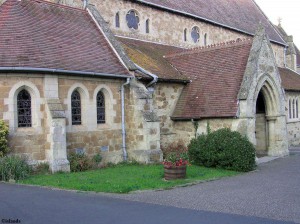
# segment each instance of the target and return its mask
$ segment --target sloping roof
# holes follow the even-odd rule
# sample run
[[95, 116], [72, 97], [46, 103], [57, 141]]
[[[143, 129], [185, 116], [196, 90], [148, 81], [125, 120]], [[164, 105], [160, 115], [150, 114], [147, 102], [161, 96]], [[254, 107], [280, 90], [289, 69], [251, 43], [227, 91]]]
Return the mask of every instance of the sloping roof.
[[238, 102], [237, 97], [243, 78], [252, 44], [252, 40], [244, 40], [246, 41], [228, 43], [224, 45], [214, 47], [188, 51], [168, 56], [167, 59], [180, 71], [189, 78], [192, 82], [185, 87], [180, 97], [171, 119], [196, 119], [212, 117], [235, 117], [238, 109]]
[[67, 71], [73, 71], [112, 74], [128, 77], [129, 74], [126, 68], [122, 65], [117, 56], [113, 51], [103, 35], [96, 25], [87, 11], [60, 5], [40, 0], [8, 0], [0, 6], [0, 67], [18, 67], [52, 69], [57, 69]]
[[266, 31], [269, 36], [270, 40], [285, 45], [284, 41], [276, 31], [273, 26], [261, 10], [256, 4], [253, 0], [188, 0], [183, 3], [182, 0], [131, 0], [133, 1], [142, 3], [147, 4], [172, 11], [187, 14], [193, 17], [198, 18], [239, 31], [250, 34], [250, 35], [254, 35], [257, 27], [260, 22], [266, 29]]
[[158, 44], [149, 42], [146, 42], [138, 40], [134, 40], [126, 38], [119, 38], [118, 39], [122, 44], [127, 54], [132, 61], [141, 67], [150, 72], [158, 76], [160, 80], [187, 80], [187, 78], [183, 75], [168, 62], [164, 56], [173, 52], [181, 51], [185, 50], [183, 49], [171, 46]]
[[283, 68], [279, 67], [279, 71], [282, 81], [282, 85], [285, 90], [290, 91], [300, 91], [300, 75], [292, 70], [287, 68]]

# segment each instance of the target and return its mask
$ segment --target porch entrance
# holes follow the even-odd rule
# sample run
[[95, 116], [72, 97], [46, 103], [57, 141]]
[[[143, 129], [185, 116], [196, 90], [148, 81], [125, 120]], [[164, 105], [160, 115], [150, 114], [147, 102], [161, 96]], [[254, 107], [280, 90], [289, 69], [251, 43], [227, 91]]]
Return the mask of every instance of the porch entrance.
[[256, 106], [256, 123], [255, 127], [256, 145], [256, 156], [259, 157], [266, 156], [268, 153], [269, 140], [268, 139], [268, 125], [266, 117], [266, 106], [265, 99], [262, 92], [260, 92], [257, 99]]

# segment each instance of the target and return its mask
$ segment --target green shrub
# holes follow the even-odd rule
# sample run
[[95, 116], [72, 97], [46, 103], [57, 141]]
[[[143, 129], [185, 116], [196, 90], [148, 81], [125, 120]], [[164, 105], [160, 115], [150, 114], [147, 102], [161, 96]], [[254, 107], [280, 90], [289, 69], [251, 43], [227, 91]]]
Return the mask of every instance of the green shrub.
[[188, 147], [189, 149], [189, 155], [192, 163], [199, 165], [203, 165], [207, 167], [213, 167], [222, 168], [230, 170], [240, 171], [245, 172], [253, 170], [255, 167], [255, 149], [253, 145], [247, 138], [248, 137], [243, 136], [238, 132], [232, 131], [229, 129], [220, 129], [205, 135], [201, 135], [195, 139], [192, 140]]
[[8, 127], [3, 120], [0, 120], [0, 157], [2, 157], [6, 155], [9, 149], [8, 146], [8, 137], [9, 131]]
[[26, 163], [25, 159], [22, 158], [17, 156], [7, 156], [0, 158], [0, 180], [4, 181], [8, 181], [12, 179], [14, 180], [18, 180], [23, 179], [29, 176], [31, 170], [30, 166]]
[[90, 158], [84, 153], [73, 153], [73, 152], [68, 155], [68, 159], [70, 163], [70, 168], [71, 172], [80, 172], [89, 170], [97, 168], [98, 164], [101, 162], [102, 158], [103, 157], [99, 154], [97, 154], [91, 158]]

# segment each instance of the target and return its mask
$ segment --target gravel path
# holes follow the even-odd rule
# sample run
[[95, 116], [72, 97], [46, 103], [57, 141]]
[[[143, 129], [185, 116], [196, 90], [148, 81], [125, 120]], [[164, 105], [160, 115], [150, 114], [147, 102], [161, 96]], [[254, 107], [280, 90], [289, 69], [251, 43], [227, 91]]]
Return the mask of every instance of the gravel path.
[[251, 216], [296, 222], [300, 224], [300, 148], [291, 151], [291, 156], [275, 160], [271, 162], [259, 165], [257, 171], [242, 175], [199, 184], [192, 186], [164, 191], [148, 191], [126, 195], [117, 195], [111, 194], [110, 196], [128, 200], [163, 205], [199, 210]]

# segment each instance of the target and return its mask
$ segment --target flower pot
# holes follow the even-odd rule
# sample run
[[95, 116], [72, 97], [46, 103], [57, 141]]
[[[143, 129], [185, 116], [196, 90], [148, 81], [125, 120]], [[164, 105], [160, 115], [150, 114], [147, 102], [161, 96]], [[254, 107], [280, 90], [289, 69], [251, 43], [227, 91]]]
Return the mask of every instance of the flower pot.
[[164, 166], [164, 177], [166, 180], [183, 179], [186, 177], [186, 170], [187, 166], [186, 165], [184, 166]]

